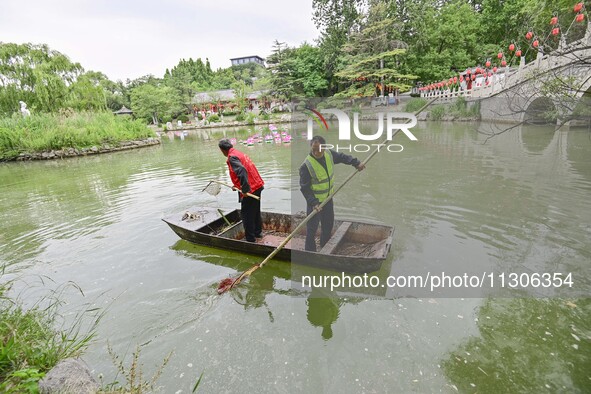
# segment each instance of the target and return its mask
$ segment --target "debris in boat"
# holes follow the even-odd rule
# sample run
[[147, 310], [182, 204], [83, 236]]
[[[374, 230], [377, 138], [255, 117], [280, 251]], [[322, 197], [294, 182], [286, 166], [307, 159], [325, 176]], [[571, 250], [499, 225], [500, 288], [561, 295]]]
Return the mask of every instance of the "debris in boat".
[[181, 219], [182, 221], [189, 220], [195, 220], [200, 218], [201, 216], [197, 213], [193, 213], [186, 211], [188, 212], [185, 212]]
[[364, 244], [348, 242], [345, 242], [337, 248], [338, 253], [339, 255], [358, 256], [370, 256], [374, 252], [373, 248], [375, 244]]

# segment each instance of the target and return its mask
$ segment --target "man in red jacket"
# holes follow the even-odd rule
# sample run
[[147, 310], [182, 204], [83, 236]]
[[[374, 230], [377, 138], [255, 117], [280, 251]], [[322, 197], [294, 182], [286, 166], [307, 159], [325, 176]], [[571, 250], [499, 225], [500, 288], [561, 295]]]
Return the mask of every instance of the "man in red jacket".
[[250, 193], [259, 197], [264, 187], [264, 182], [260, 176], [256, 167], [247, 155], [235, 149], [232, 144], [228, 139], [221, 139], [218, 145], [221, 151], [227, 158], [227, 163], [231, 179], [235, 189], [239, 190], [239, 200], [241, 203], [241, 213], [245, 234], [246, 241], [252, 242], [256, 242], [256, 238], [262, 238], [262, 221], [260, 205], [260, 200], [247, 196], [246, 193]]

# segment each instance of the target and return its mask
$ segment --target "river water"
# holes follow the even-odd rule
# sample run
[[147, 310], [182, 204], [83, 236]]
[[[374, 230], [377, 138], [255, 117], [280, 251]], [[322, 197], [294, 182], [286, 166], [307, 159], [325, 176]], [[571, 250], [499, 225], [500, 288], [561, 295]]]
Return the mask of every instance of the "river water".
[[[246, 138], [250, 130], [203, 131], [167, 138], [157, 147], [70, 160], [0, 164], [0, 222], [0, 263], [18, 271], [20, 279], [13, 292], [29, 305], [56, 288], [66, 324], [82, 311], [99, 307], [104, 313], [96, 338], [84, 356], [96, 375], [103, 374], [103, 382], [122, 381], [108, 353], [107, 344], [127, 364], [138, 345], [143, 374], [149, 379], [169, 352], [174, 352], [157, 383], [165, 393], [188, 393], [203, 372], [199, 392], [343, 392], [591, 392], [591, 276], [591, 133], [587, 130], [556, 130], [552, 127], [521, 126], [489, 139], [484, 134], [504, 128], [488, 124], [422, 123], [412, 130], [419, 140], [413, 143], [398, 136], [406, 149], [402, 153], [377, 155], [363, 172], [336, 196], [336, 216], [378, 220], [396, 227], [392, 250], [381, 271], [386, 274], [406, 274], [418, 269], [493, 268], [500, 272], [571, 272], [575, 287], [557, 289], [552, 298], [534, 298], [535, 293], [493, 293], [485, 296], [459, 292], [447, 297], [390, 293], [373, 296], [351, 294], [332, 298], [317, 297], [331, 294], [320, 291], [295, 295], [289, 263], [272, 261], [231, 294], [216, 296], [217, 282], [262, 260], [258, 257], [193, 245], [178, 238], [160, 218], [196, 205], [237, 209], [237, 195], [224, 187], [216, 198], [202, 191], [208, 179], [227, 179], [227, 169], [216, 143], [221, 136]], [[288, 213], [297, 190], [290, 178], [292, 151], [296, 146], [264, 144], [244, 149], [257, 165], [266, 183], [262, 205], [265, 210]], [[343, 180], [351, 168], [337, 165], [337, 178]]]

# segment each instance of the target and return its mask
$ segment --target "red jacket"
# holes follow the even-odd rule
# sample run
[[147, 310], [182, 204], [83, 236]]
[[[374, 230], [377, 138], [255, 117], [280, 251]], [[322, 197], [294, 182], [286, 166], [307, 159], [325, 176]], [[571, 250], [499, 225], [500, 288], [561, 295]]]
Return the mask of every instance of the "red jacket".
[[251, 193], [256, 191], [261, 188], [264, 184], [264, 182], [260, 176], [258, 170], [254, 164], [247, 155], [233, 148], [231, 148], [228, 153], [227, 165], [228, 165], [230, 175], [233, 185], [240, 190], [245, 191], [244, 185], [241, 185], [239, 177], [235, 172], [230, 162], [230, 157], [237, 157], [247, 173], [247, 178], [250, 188], [245, 188]]

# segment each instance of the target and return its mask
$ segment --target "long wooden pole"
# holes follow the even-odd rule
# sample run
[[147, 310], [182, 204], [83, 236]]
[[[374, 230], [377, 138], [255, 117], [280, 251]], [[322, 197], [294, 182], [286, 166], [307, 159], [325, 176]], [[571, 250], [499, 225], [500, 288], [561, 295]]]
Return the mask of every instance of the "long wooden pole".
[[[230, 283], [223, 281], [218, 288], [218, 293], [222, 294], [240, 283], [245, 278], [249, 276], [258, 269], [261, 268], [277, 254], [309, 221], [313, 217], [349, 182], [359, 171], [356, 170], [348, 176], [344, 182], [320, 204], [319, 204], [318, 209], [315, 209], [305, 218], [300, 223], [261, 263], [254, 265], [247, 270], [243, 272], [240, 276]], [[385, 146], [388, 141], [387, 137], [361, 164], [366, 165], [379, 151], [380, 147]], [[435, 101], [437, 99], [433, 99], [413, 114], [416, 116]], [[401, 130], [397, 129], [393, 134], [392, 138]]]
[[[237, 190], [234, 186], [223, 182], [218, 180], [211, 180], [211, 182], [214, 182], [228, 187], [234, 189], [232, 190]], [[257, 196], [253, 194], [246, 192], [248, 193], [242, 193], [241, 191], [241, 195], [242, 194], [255, 199], [260, 200], [260, 197]]]

